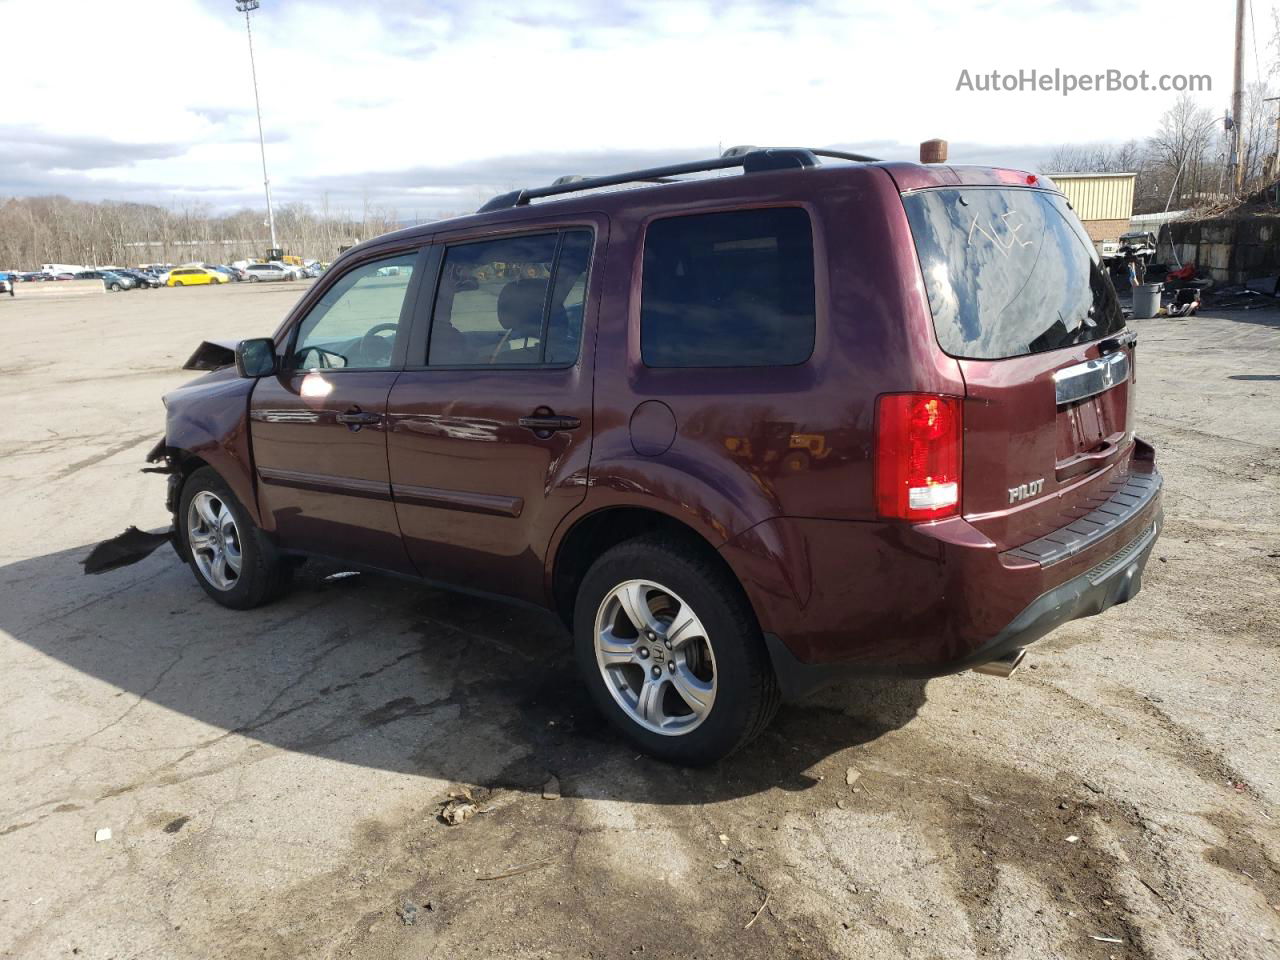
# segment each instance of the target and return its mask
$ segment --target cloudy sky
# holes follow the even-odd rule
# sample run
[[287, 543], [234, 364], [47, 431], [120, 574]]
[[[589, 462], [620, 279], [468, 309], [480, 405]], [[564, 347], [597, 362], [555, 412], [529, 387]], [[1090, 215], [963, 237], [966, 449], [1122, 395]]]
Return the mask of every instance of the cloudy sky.
[[[962, 71], [1136, 71], [1208, 74], [1213, 88], [1198, 99], [1217, 112], [1229, 105], [1234, 4], [1228, 0], [1166, 0], [1158, 5], [1096, 0], [866, 3], [788, 0], [657, 0], [604, 2], [488, 0], [263, 0], [252, 21], [270, 169], [276, 199], [357, 211], [366, 201], [411, 219], [467, 210], [494, 193], [556, 177], [708, 156], [732, 144], [842, 146], [888, 158], [913, 158], [919, 141], [936, 135], [952, 141], [952, 160], [1035, 167], [1061, 141], [1122, 140], [1149, 134], [1174, 93], [985, 93], [955, 89]], [[207, 205], [216, 211], [261, 203], [261, 172], [244, 21], [231, 0], [0, 0], [0, 196], [60, 192], [74, 197]], [[1266, 71], [1275, 0], [1254, 0], [1258, 61]], [[1250, 37], [1247, 74], [1258, 73]]]

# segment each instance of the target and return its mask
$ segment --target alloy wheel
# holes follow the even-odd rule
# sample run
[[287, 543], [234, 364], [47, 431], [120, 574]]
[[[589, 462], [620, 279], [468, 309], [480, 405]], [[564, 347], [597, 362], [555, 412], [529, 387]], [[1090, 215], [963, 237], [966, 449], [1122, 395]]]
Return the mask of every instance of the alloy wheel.
[[598, 609], [594, 631], [596, 660], [607, 689], [628, 718], [646, 730], [668, 736], [687, 734], [701, 725], [710, 714], [715, 701], [718, 674], [708, 633], [692, 608], [671, 589], [650, 580], [629, 580], [609, 590]]
[[222, 499], [210, 491], [200, 491], [190, 501], [187, 519], [187, 542], [197, 569], [210, 585], [221, 591], [229, 591], [238, 583], [243, 561], [240, 533], [233, 514]]

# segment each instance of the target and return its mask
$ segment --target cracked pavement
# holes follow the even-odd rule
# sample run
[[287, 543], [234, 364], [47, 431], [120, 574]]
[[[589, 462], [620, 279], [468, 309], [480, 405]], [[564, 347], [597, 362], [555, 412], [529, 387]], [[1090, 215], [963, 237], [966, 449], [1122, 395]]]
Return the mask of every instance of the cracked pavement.
[[[551, 617], [371, 575], [325, 580], [336, 568], [310, 564], [282, 602], [245, 614], [212, 604], [166, 546], [138, 565], [90, 578], [77, 565], [95, 543], [127, 527], [164, 528], [163, 478], [137, 472], [164, 423], [160, 395], [189, 377], [177, 368], [200, 340], [269, 333], [297, 295], [297, 285], [134, 292], [85, 300], [0, 302], [0, 323], [17, 332], [0, 364], [0, 490], [0, 957], [601, 957], [1098, 958], [1269, 960], [1280, 956], [1280, 310], [1139, 323], [1139, 431], [1155, 443], [1167, 479], [1166, 528], [1138, 599], [1103, 616], [1067, 625], [1031, 649], [1029, 667], [1009, 682], [967, 674], [938, 680], [849, 683], [782, 711], [772, 730], [740, 755], [709, 770], [685, 771], [637, 757], [606, 730], [577, 686], [565, 636]], [[449, 791], [467, 787], [482, 811], [457, 827], [436, 819]], [[559, 778], [562, 798], [542, 799], [547, 777]]]

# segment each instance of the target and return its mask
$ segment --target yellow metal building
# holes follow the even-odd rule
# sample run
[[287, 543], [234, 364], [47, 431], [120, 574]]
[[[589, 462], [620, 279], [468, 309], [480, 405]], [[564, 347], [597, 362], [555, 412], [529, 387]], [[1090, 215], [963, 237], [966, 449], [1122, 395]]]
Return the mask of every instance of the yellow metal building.
[[1047, 174], [1054, 183], [1069, 199], [1073, 208], [1097, 246], [1115, 243], [1123, 233], [1128, 231], [1133, 208], [1135, 173], [1096, 173], [1068, 172]]

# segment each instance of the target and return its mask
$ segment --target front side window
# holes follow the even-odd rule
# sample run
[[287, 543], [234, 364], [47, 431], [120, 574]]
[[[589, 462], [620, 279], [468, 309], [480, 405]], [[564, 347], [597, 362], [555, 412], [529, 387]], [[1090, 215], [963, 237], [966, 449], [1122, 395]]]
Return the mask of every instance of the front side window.
[[417, 257], [416, 251], [364, 264], [342, 275], [324, 294], [299, 325], [293, 356], [293, 366], [298, 369], [331, 368], [362, 369], [382, 369], [390, 366], [400, 326], [402, 310]]
[[593, 236], [589, 230], [570, 230], [561, 232], [506, 238], [451, 246], [446, 250], [432, 322], [427, 361], [430, 366], [567, 365], [577, 360], [581, 338], [584, 300]]
[[642, 361], [649, 367], [739, 367], [793, 365], [805, 362], [814, 350], [816, 322], [813, 241], [808, 214], [800, 208], [775, 208], [674, 217], [653, 222], [645, 233], [640, 332]]

